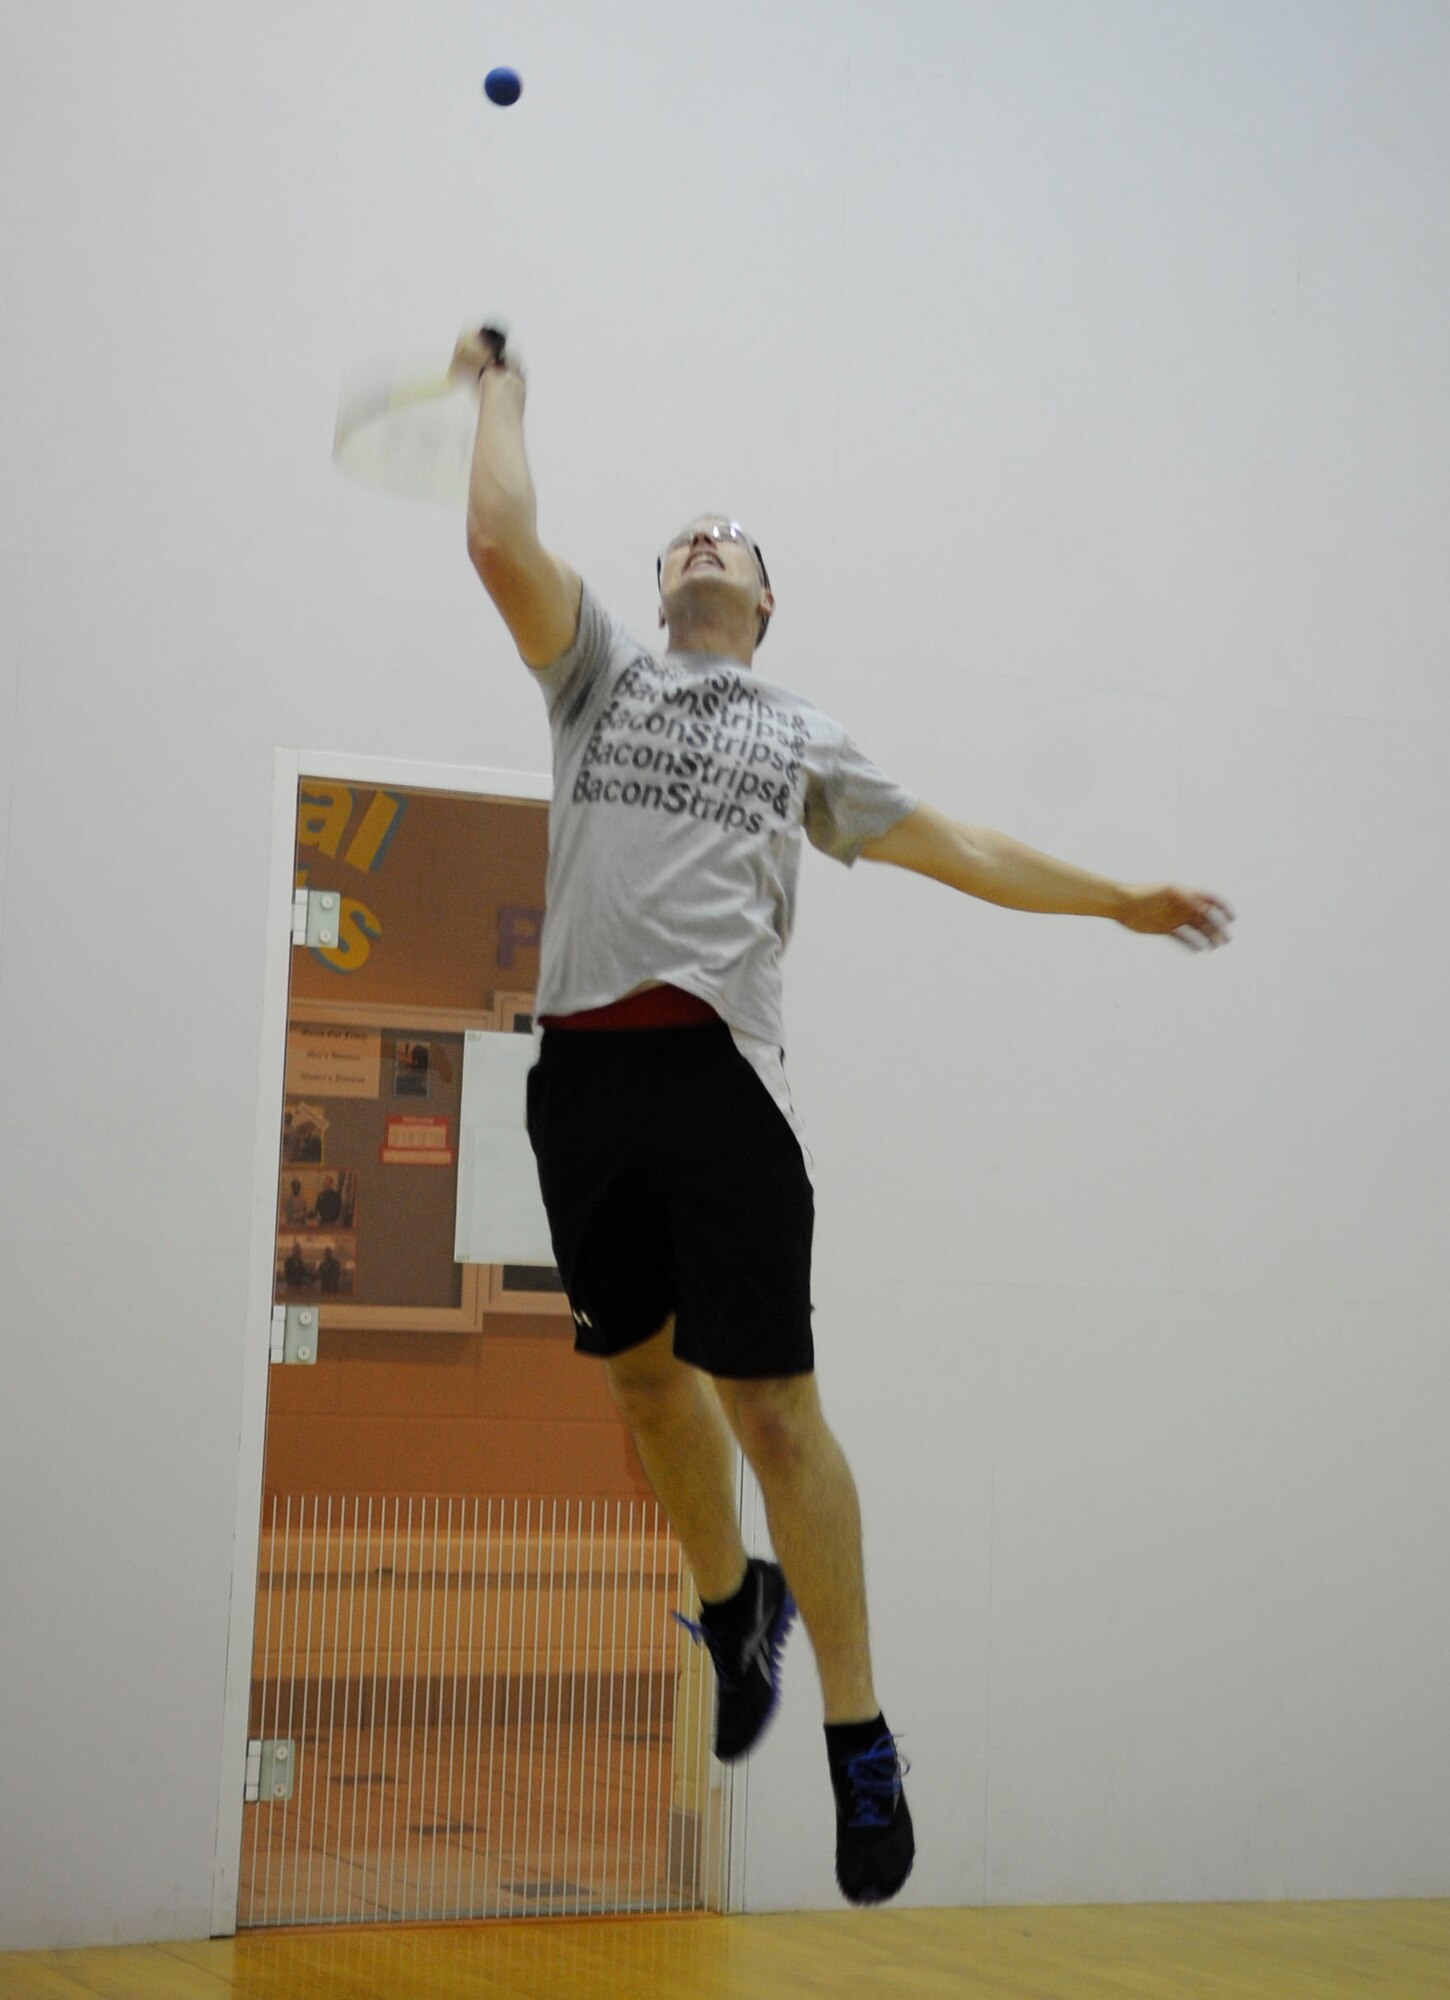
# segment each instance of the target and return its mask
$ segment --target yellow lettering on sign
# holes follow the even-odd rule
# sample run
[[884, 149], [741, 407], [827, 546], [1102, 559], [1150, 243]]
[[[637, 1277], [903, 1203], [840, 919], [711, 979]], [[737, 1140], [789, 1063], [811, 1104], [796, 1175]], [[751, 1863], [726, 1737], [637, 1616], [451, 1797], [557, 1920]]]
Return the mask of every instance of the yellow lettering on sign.
[[328, 968], [339, 973], [350, 974], [359, 971], [370, 955], [371, 943], [382, 936], [382, 927], [376, 915], [355, 898], [343, 897], [341, 905], [338, 946], [334, 947], [313, 947], [313, 955]]
[[321, 788], [313, 786], [301, 789], [298, 818], [298, 845], [318, 848], [329, 857], [335, 857], [353, 809], [353, 795], [347, 787]]
[[375, 793], [361, 822], [343, 858], [345, 862], [364, 872], [370, 871], [380, 862], [406, 802], [383, 792]]

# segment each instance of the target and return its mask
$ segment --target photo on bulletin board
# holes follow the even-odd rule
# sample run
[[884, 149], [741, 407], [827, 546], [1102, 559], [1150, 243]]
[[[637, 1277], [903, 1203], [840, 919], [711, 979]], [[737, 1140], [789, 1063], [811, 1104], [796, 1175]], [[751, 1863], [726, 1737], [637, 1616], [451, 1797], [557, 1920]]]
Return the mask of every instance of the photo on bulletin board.
[[320, 1105], [299, 1101], [289, 1101], [285, 1104], [282, 1135], [282, 1161], [285, 1166], [312, 1164], [320, 1164], [325, 1160], [328, 1119], [324, 1110]]
[[277, 1303], [298, 1303], [314, 1299], [351, 1297], [355, 1291], [357, 1275], [357, 1241], [355, 1233], [311, 1231], [292, 1233], [284, 1231], [277, 1242], [274, 1298]]
[[325, 1170], [300, 1168], [293, 1172], [283, 1172], [280, 1185], [278, 1219], [279, 1230], [326, 1229], [348, 1231], [356, 1230], [356, 1173], [348, 1170]]
[[427, 1099], [430, 1094], [430, 1043], [426, 1041], [410, 1041], [400, 1037], [394, 1042], [393, 1096]]

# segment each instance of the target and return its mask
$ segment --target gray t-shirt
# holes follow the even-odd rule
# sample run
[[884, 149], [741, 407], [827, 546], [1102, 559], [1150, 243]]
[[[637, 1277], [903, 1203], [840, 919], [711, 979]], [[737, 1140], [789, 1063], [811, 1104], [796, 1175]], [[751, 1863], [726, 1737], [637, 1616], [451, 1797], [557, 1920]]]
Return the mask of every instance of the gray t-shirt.
[[608, 1004], [650, 981], [673, 984], [706, 1000], [733, 1029], [781, 1045], [781, 961], [793, 927], [802, 828], [815, 847], [847, 864], [919, 803], [862, 756], [840, 726], [809, 703], [742, 666], [701, 653], [671, 652], [660, 660], [610, 618], [585, 584], [576, 641], [557, 661], [535, 673], [549, 704], [554, 766], [547, 896], [536, 1012], [563, 1014]]

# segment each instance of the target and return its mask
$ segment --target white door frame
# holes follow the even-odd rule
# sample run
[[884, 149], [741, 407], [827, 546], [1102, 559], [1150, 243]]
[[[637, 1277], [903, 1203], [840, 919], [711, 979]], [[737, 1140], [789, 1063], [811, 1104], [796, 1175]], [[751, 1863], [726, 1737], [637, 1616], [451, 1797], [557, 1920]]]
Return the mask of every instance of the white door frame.
[[283, 1105], [299, 782], [309, 777], [383, 789], [392, 786], [477, 796], [546, 800], [553, 794], [549, 775], [284, 748], [275, 751], [272, 832], [244, 1351], [240, 1441], [211, 1926], [212, 1936], [225, 1937], [236, 1933], [267, 1414], [276, 1221], [277, 1155]]

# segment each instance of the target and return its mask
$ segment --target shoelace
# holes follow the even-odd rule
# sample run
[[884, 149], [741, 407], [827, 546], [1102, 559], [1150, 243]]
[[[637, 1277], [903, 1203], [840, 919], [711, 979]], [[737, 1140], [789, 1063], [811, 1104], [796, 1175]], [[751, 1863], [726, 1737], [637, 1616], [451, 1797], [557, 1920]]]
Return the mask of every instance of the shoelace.
[[677, 1611], [672, 1611], [671, 1615], [691, 1636], [696, 1643], [705, 1645], [715, 1667], [721, 1690], [727, 1694], [737, 1691], [738, 1683], [726, 1668], [728, 1640], [723, 1636], [712, 1632], [702, 1623], [695, 1623]]
[[898, 1757], [894, 1735], [885, 1735], [869, 1751], [857, 1753], [846, 1760], [846, 1777], [852, 1791], [852, 1816], [848, 1822], [850, 1829], [882, 1828], [890, 1825], [893, 1814], [882, 1805], [888, 1800], [893, 1807], [900, 1790], [900, 1780], [910, 1769], [909, 1761]]

